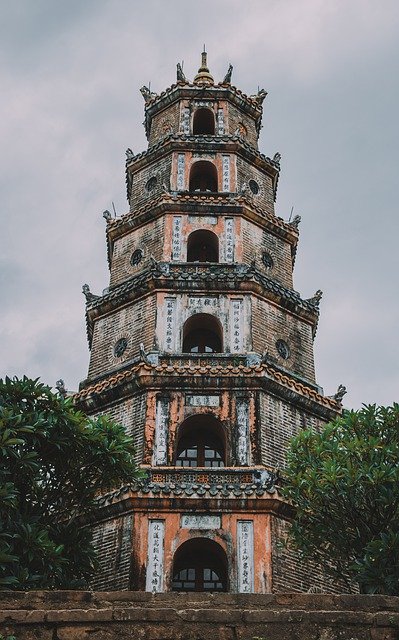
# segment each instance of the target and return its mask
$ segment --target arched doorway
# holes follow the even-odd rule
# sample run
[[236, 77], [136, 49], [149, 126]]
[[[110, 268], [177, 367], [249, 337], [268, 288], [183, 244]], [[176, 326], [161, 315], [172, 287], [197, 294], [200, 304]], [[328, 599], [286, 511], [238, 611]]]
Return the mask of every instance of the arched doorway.
[[172, 591], [180, 591], [187, 592], [191, 591], [202, 592], [225, 592], [228, 590], [227, 569], [227, 557], [225, 552], [220, 545], [213, 541], [206, 538], [195, 538], [184, 543], [178, 548], [174, 556], [172, 580]]
[[187, 262], [218, 262], [219, 248], [218, 237], [213, 232], [205, 230], [198, 230], [191, 233], [188, 238], [187, 245]]
[[224, 467], [226, 462], [226, 453], [225, 438], [223, 429], [220, 423], [214, 416], [207, 414], [199, 414], [187, 418], [182, 424], [179, 429], [175, 460], [175, 465], [187, 468], [199, 467], [216, 468]]
[[199, 108], [194, 112], [193, 125], [193, 135], [202, 135], [215, 135], [215, 122], [214, 113], [210, 109], [206, 108]]
[[217, 192], [218, 188], [218, 181], [217, 170], [213, 163], [208, 161], [197, 161], [192, 165], [190, 173], [189, 188], [190, 191], [199, 192]]
[[222, 352], [222, 328], [217, 318], [209, 314], [195, 314], [186, 321], [183, 328], [183, 353], [218, 353]]

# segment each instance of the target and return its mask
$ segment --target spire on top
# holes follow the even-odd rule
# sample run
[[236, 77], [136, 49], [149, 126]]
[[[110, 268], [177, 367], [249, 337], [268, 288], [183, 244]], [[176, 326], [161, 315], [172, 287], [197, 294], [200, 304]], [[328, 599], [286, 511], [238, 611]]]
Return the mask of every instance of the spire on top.
[[194, 84], [199, 84], [210, 85], [214, 84], [214, 80], [212, 76], [209, 71], [209, 69], [207, 66], [207, 54], [205, 50], [205, 44], [204, 46], [204, 50], [201, 55], [201, 65], [199, 69], [197, 74], [194, 79]]

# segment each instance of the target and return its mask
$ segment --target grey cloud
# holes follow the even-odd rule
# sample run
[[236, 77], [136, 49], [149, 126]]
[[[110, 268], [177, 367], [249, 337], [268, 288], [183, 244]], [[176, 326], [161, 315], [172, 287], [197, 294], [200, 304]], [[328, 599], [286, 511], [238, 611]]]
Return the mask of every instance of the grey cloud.
[[215, 78], [222, 78], [230, 61], [234, 64], [233, 83], [247, 92], [255, 92], [258, 84], [268, 89], [260, 149], [268, 155], [279, 150], [283, 155], [276, 214], [288, 219], [292, 205], [302, 217], [301, 234], [295, 273], [295, 287], [307, 298], [319, 287], [325, 292], [316, 344], [316, 366], [320, 384], [331, 394], [340, 382], [348, 385], [347, 406], [358, 406], [363, 402], [392, 402], [397, 389], [397, 317], [397, 208], [396, 187], [398, 134], [397, 115], [398, 89], [393, 79], [397, 76], [399, 7], [397, 2], [299, 0], [283, 2], [258, 0], [187, 3], [182, 0], [137, 2], [124, 0], [75, 2], [18, 1], [2, 6], [2, 58], [0, 65], [6, 99], [0, 104], [2, 232], [0, 236], [2, 258], [7, 268], [0, 284], [3, 297], [12, 304], [2, 318], [0, 375], [16, 372], [38, 375], [51, 384], [61, 375], [72, 389], [86, 376], [88, 359], [81, 285], [87, 281], [95, 292], [107, 287], [104, 222], [100, 213], [114, 201], [119, 214], [127, 210], [124, 181], [124, 149], [144, 150], [146, 143], [143, 128], [143, 102], [138, 88], [149, 81], [156, 92], [175, 82], [175, 63], [184, 59], [187, 76], [193, 77], [198, 67], [203, 43], [207, 45], [210, 66]]

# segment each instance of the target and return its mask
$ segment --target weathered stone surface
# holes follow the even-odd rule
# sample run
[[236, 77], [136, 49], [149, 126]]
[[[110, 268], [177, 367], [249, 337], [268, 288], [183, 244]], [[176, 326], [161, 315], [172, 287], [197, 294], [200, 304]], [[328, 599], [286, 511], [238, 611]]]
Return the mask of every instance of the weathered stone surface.
[[163, 593], [155, 594], [140, 592], [82, 592], [61, 591], [57, 592], [0, 592], [0, 631], [3, 635], [14, 634], [18, 640], [133, 640], [210, 640], [252, 640], [257, 637], [269, 640], [399, 640], [399, 598], [384, 596], [297, 594], [250, 594]]

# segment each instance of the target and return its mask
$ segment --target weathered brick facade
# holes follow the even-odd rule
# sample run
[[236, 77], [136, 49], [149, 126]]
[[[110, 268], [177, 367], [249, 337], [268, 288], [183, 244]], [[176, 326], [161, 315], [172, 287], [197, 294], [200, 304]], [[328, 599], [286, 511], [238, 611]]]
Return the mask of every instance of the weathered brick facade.
[[320, 295], [305, 301], [293, 287], [293, 267], [298, 239], [298, 218], [288, 223], [275, 215], [274, 208], [281, 157], [266, 158], [257, 149], [265, 91], [248, 97], [231, 85], [229, 76], [217, 85], [204, 63], [192, 84], [179, 73], [177, 83], [158, 96], [143, 88], [148, 150], [135, 156], [127, 151], [126, 174], [130, 212], [119, 218], [106, 220], [110, 284], [101, 297], [87, 293], [87, 325], [91, 354], [88, 375], [74, 401], [91, 414], [107, 413], [122, 423], [136, 441], [137, 460], [147, 477], [99, 499], [98, 521], [94, 525], [94, 540], [100, 552], [101, 569], [93, 582], [94, 588], [146, 591], [194, 590], [227, 591], [235, 593], [267, 593], [287, 590], [304, 591], [315, 588], [331, 593], [344, 588], [321, 577], [311, 565], [304, 566], [283, 544], [293, 509], [280, 496], [278, 471], [283, 469], [289, 439], [303, 427], [318, 429], [342, 410], [337, 398], [325, 397], [315, 381], [313, 342], [317, 327]]

